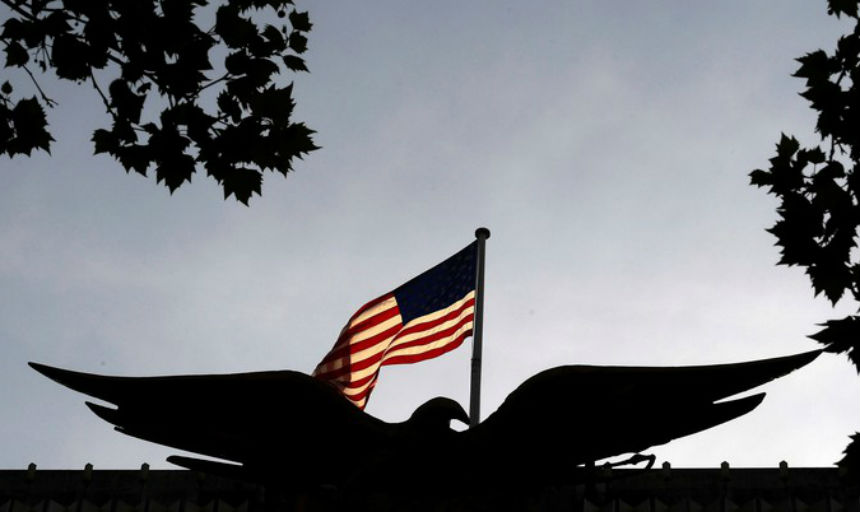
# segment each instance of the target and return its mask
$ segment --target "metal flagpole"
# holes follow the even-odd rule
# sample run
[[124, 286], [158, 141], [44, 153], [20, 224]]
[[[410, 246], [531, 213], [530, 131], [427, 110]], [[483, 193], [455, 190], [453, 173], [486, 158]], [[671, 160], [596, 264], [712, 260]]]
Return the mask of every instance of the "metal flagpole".
[[477, 425], [480, 420], [480, 392], [481, 370], [482, 338], [483, 308], [484, 270], [485, 248], [485, 242], [490, 236], [490, 230], [484, 227], [480, 227], [474, 232], [477, 240], [476, 271], [475, 301], [473, 327], [473, 353], [471, 363], [471, 384], [469, 417], [471, 426]]

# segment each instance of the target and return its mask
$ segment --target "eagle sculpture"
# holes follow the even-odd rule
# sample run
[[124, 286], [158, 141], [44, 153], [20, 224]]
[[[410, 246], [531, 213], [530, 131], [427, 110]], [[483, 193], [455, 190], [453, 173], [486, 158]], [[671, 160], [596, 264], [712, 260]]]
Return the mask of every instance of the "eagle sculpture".
[[98, 376], [30, 363], [35, 370], [68, 387], [108, 403], [113, 407], [86, 402], [92, 411], [124, 434], [220, 460], [174, 455], [167, 460], [182, 467], [263, 483], [305, 488], [332, 485], [338, 488], [400, 485], [442, 478], [451, 485], [512, 482], [559, 483], [574, 481], [599, 460], [634, 453], [633, 461], [641, 461], [644, 450], [709, 428], [748, 413], [764, 399], [764, 392], [736, 399], [726, 399], [787, 374], [813, 361], [821, 351], [735, 364], [674, 367], [561, 366], [538, 373], [525, 381], [484, 421], [462, 432], [451, 429], [451, 420], [468, 423], [468, 415], [454, 400], [438, 397], [423, 404], [403, 423], [388, 423], [367, 414], [347, 401], [333, 385], [294, 370], [230, 374], [145, 377]]

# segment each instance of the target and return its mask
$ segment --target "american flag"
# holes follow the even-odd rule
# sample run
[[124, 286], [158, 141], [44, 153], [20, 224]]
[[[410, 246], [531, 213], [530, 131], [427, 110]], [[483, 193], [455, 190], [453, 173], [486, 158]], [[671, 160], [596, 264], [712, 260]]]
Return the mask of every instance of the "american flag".
[[465, 338], [471, 335], [474, 315], [477, 242], [474, 242], [446, 260], [395, 289], [365, 304], [349, 320], [341, 332], [334, 346], [314, 370], [313, 376], [332, 383], [355, 405], [363, 409], [376, 382], [382, 365], [413, 363], [436, 357], [460, 346]]

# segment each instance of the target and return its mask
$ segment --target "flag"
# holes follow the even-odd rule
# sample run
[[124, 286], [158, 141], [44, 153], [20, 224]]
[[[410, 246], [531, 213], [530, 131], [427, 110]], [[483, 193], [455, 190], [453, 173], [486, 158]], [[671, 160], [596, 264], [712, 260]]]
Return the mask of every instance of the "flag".
[[388, 365], [413, 363], [436, 357], [460, 346], [465, 338], [471, 335], [474, 315], [477, 242], [474, 242], [446, 260], [395, 289], [365, 304], [349, 320], [341, 332], [334, 346], [313, 372], [314, 377], [333, 383], [352, 403], [363, 409], [376, 383], [381, 366]]

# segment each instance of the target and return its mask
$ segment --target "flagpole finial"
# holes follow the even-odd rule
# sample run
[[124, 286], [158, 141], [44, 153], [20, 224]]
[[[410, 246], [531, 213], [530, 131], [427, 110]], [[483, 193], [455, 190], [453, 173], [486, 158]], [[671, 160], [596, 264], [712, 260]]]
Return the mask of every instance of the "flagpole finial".
[[479, 239], [485, 240], [489, 238], [490, 238], [490, 231], [488, 228], [484, 227], [480, 227], [476, 229], [475, 233], [475, 237]]

